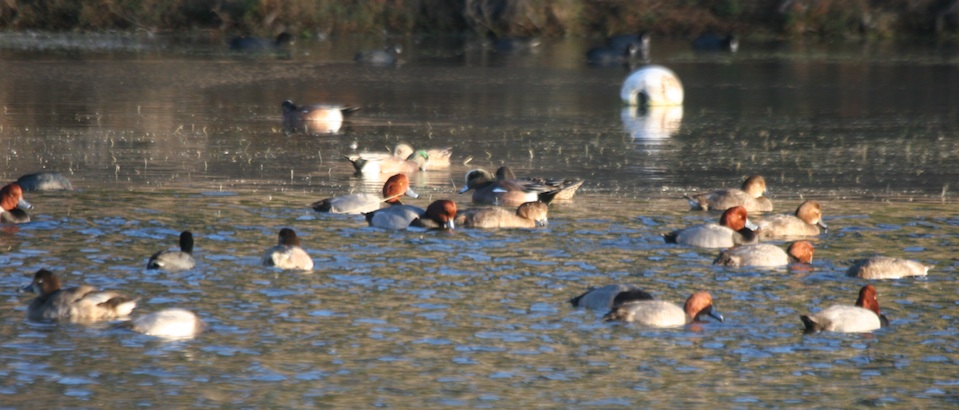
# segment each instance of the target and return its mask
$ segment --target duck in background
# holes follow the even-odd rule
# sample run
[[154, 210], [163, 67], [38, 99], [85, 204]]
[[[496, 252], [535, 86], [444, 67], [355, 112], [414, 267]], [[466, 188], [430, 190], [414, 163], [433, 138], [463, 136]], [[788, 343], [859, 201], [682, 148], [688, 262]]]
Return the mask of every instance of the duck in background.
[[557, 178], [527, 177], [517, 178], [513, 172], [509, 167], [504, 165], [498, 168], [495, 173], [497, 181], [501, 181], [516, 180], [529, 182], [546, 187], [550, 191], [556, 191], [551, 201], [567, 201], [572, 200], [576, 192], [583, 184], [585, 180], [579, 179], [563, 179]]
[[881, 256], [875, 256], [873, 257], [854, 261], [852, 266], [847, 271], [847, 276], [868, 279], [898, 279], [911, 276], [926, 276], [930, 267], [919, 262], [906, 259]]
[[283, 113], [283, 128], [288, 132], [304, 131], [308, 133], [325, 134], [334, 134], [339, 131], [345, 118], [360, 109], [360, 107], [328, 104], [317, 104], [302, 106], [298, 106], [290, 100], [286, 100], [281, 104]]
[[397, 64], [399, 61], [399, 56], [402, 52], [402, 47], [399, 45], [389, 45], [379, 50], [366, 50], [358, 52], [354, 57], [354, 61], [361, 64], [385, 66]]
[[406, 174], [412, 174], [422, 170], [428, 169], [428, 165], [430, 160], [426, 151], [421, 150], [414, 152], [406, 158], [402, 158], [397, 155], [392, 156], [374, 157], [357, 154], [346, 156], [353, 166], [356, 174], [361, 175], [395, 174], [399, 173]]
[[23, 191], [45, 191], [70, 190], [74, 189], [70, 181], [60, 173], [54, 172], [41, 172], [20, 176], [17, 181]]
[[860, 289], [858, 298], [854, 306], [844, 305], [833, 305], [815, 314], [800, 316], [805, 328], [805, 333], [814, 333], [824, 331], [852, 333], [861, 333], [868, 332], [889, 326], [889, 321], [881, 312], [878, 302], [876, 289], [871, 285], [865, 285]]
[[454, 229], [457, 215], [457, 208], [454, 202], [449, 200], [436, 200], [425, 209], [410, 205], [397, 205], [384, 208], [365, 214], [369, 226], [395, 230], [405, 229], [411, 226], [432, 229]]
[[695, 51], [710, 52], [727, 52], [734, 53], [738, 50], [739, 44], [738, 39], [735, 35], [731, 33], [725, 36], [720, 36], [712, 32], [706, 32], [695, 39], [692, 43], [692, 47]]
[[798, 241], [790, 244], [786, 252], [778, 246], [770, 244], [752, 244], [736, 246], [722, 251], [712, 264], [733, 267], [779, 267], [797, 263], [811, 264], [814, 251], [813, 245], [807, 241]]
[[560, 190], [530, 180], [512, 179], [497, 180], [490, 172], [480, 169], [467, 171], [465, 184], [459, 191], [459, 195], [474, 189], [472, 197], [473, 202], [478, 203], [508, 206], [518, 206], [526, 202], [534, 202], [538, 201], [549, 204]]
[[768, 217], [757, 222], [758, 227], [757, 233], [761, 239], [816, 236], [820, 234], [820, 228], [827, 229], [827, 225], [822, 220], [822, 207], [820, 203], [814, 200], [807, 200], [800, 205], [793, 215], [785, 214]]
[[721, 322], [725, 321], [723, 316], [716, 311], [712, 303], [711, 295], [705, 291], [697, 291], [690, 296], [682, 308], [669, 302], [654, 300], [642, 300], [632, 301], [615, 306], [603, 317], [603, 321], [614, 321], [633, 322], [652, 327], [677, 327], [698, 321], [704, 316], [710, 316]]
[[586, 56], [587, 62], [593, 65], [600, 66], [607, 66], [620, 63], [628, 63], [637, 59], [646, 61], [648, 59], [650, 42], [650, 36], [648, 32], [644, 31], [634, 34], [624, 34], [618, 35], [608, 38], [605, 46], [592, 48], [587, 51]]
[[150, 270], [157, 269], [163, 269], [169, 271], [175, 271], [191, 269], [195, 266], [195, 261], [192, 255], [194, 244], [193, 234], [189, 231], [182, 231], [179, 237], [179, 250], [176, 251], [166, 250], [159, 251], [152, 255], [148, 261], [146, 269]]
[[721, 216], [719, 224], [713, 223], [702, 224], [674, 231], [663, 235], [665, 242], [708, 248], [728, 248], [738, 245], [748, 244], [757, 241], [755, 232], [756, 226], [749, 221], [746, 209], [740, 206], [727, 209]]
[[591, 288], [582, 294], [569, 300], [569, 303], [574, 307], [579, 307], [608, 312], [612, 308], [632, 301], [649, 300], [655, 299], [647, 292], [634, 285], [626, 284], [612, 284], [597, 288]]
[[688, 200], [691, 210], [722, 211], [735, 206], [744, 206], [749, 213], [762, 212], [769, 212], [773, 210], [773, 206], [769, 198], [765, 196], [767, 191], [765, 178], [760, 175], [751, 175], [743, 181], [741, 189], [723, 189], [701, 194], [688, 194], [683, 196]]
[[120, 323], [119, 327], [129, 329], [147, 335], [170, 340], [188, 339], [197, 336], [206, 330], [207, 326], [196, 314], [188, 310], [180, 308], [168, 308], [139, 317], [131, 321]]
[[117, 292], [109, 291], [99, 291], [94, 287], [86, 285], [70, 288], [61, 288], [61, 282], [55, 274], [45, 269], [40, 269], [34, 275], [32, 282], [20, 291], [34, 293], [38, 296], [32, 300], [27, 309], [28, 319], [36, 321], [55, 321], [90, 322], [115, 319], [128, 316], [136, 306], [137, 300]]
[[475, 208], [462, 211], [456, 218], [456, 224], [468, 228], [485, 228], [489, 229], [502, 228], [528, 228], [545, 227], [548, 223], [548, 205], [542, 202], [536, 201], [524, 203], [518, 206], [515, 212], [501, 207]]
[[7, 185], [0, 189], [0, 208], [2, 208], [2, 212], [0, 212], [0, 222], [5, 223], [17, 224], [30, 222], [31, 219], [25, 211], [34, 207], [23, 198], [23, 191], [21, 187], [18, 183], [14, 182]]
[[279, 232], [277, 245], [267, 249], [262, 259], [262, 265], [270, 267], [276, 267], [285, 270], [300, 270], [307, 271], [312, 270], [314, 263], [312, 259], [300, 245], [300, 240], [294, 230], [289, 228], [282, 228]]
[[384, 203], [391, 205], [403, 205], [399, 198], [405, 195], [416, 199], [419, 195], [410, 188], [409, 178], [404, 174], [397, 174], [390, 177], [384, 184], [381, 194], [363, 193], [351, 194], [328, 198], [312, 203], [311, 207], [318, 212], [353, 214], [369, 213], [381, 208]]

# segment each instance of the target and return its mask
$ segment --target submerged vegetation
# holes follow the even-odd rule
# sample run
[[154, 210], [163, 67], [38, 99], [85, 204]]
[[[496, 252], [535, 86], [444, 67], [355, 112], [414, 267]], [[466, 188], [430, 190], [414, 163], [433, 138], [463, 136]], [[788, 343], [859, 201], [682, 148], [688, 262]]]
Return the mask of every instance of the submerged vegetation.
[[848, 37], [955, 36], [959, 29], [959, 0], [599, 0], [214, 0], [6, 0], [0, 3], [0, 30], [143, 30], [152, 31], [211, 30], [225, 34], [276, 34], [284, 31], [304, 36], [383, 33], [399, 35], [433, 33], [468, 33], [504, 35], [599, 36], [644, 30], [663, 35], [694, 35], [707, 31], [735, 32], [747, 35]]

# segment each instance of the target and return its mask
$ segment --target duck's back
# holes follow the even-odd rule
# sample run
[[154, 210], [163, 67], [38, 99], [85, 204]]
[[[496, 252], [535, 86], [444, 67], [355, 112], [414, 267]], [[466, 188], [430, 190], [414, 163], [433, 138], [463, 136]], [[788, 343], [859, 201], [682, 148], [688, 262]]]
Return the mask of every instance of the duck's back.
[[769, 217], [762, 220], [757, 223], [759, 228], [758, 233], [761, 238], [803, 237], [819, 235], [820, 231], [819, 227], [805, 222], [796, 216], [783, 214]]
[[28, 317], [33, 320], [60, 320], [67, 319], [75, 321], [92, 320], [104, 320], [128, 316], [136, 306], [136, 301], [116, 292], [108, 291], [98, 291], [89, 285], [84, 285], [73, 288], [62, 289], [45, 297], [39, 297], [33, 300], [28, 307]]
[[879, 329], [882, 325], [879, 316], [873, 311], [856, 306], [848, 305], [833, 305], [813, 315], [806, 316], [802, 316], [803, 321], [807, 327], [807, 331], [826, 331], [855, 333], [868, 332]]
[[407, 228], [414, 220], [422, 218], [426, 211], [418, 207], [407, 205], [397, 205], [377, 210], [371, 213], [367, 213], [367, 219], [369, 226], [381, 228], [398, 230]]
[[355, 214], [367, 213], [380, 209], [383, 199], [381, 195], [369, 193], [358, 193], [329, 198], [317, 202], [312, 205], [314, 209], [320, 212]]
[[735, 267], [749, 266], [762, 267], [775, 267], [789, 265], [789, 257], [783, 249], [777, 246], [769, 244], [752, 244], [732, 247], [722, 252], [718, 258], [714, 261], [714, 264]]
[[613, 308], [614, 311], [618, 310], [620, 311], [627, 310], [632, 311], [620, 319], [627, 321], [655, 327], [672, 327], [685, 325], [688, 321], [685, 313], [682, 308], [670, 302], [653, 300], [630, 302]]
[[896, 279], [911, 276], [926, 276], [928, 272], [929, 267], [919, 262], [905, 259], [880, 256], [870, 258], [856, 261], [847, 271], [847, 276], [869, 279]]
[[706, 248], [722, 248], [731, 247], [736, 245], [735, 236], [740, 234], [730, 228], [713, 223], [689, 227], [675, 232], [675, 243]]
[[537, 224], [533, 220], [522, 218], [516, 215], [515, 211], [508, 210], [503, 208], [485, 208], [483, 209], [471, 209], [463, 212], [457, 218], [457, 224], [465, 227], [474, 228], [535, 228]]
[[271, 266], [286, 270], [312, 270], [314, 263], [311, 257], [301, 247], [297, 246], [277, 245], [267, 250], [262, 259], [263, 266]]

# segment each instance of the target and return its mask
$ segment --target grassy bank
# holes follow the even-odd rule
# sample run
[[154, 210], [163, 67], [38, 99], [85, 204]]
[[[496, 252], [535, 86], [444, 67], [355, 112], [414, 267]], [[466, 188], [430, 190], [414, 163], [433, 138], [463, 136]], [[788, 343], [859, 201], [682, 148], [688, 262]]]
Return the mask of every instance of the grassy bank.
[[645, 29], [659, 35], [684, 36], [695, 35], [707, 30], [732, 31], [745, 35], [842, 37], [955, 36], [959, 29], [959, 0], [451, 0], [78, 0], [5, 0], [0, 3], [0, 29], [65, 31], [78, 30], [148, 30], [152, 31], [213, 30], [228, 35], [252, 33], [270, 35], [285, 31], [303, 36], [387, 33], [396, 35], [446, 33], [493, 33], [501, 35], [601, 36]]

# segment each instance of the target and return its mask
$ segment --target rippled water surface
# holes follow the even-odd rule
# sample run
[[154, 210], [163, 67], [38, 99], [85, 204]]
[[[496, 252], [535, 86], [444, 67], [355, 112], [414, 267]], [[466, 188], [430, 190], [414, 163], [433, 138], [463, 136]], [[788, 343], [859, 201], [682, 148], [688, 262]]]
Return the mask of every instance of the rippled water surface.
[[[738, 55], [694, 55], [683, 41], [655, 41], [651, 61], [674, 69], [686, 85], [687, 103], [681, 108], [640, 113], [622, 109], [617, 95], [627, 69], [587, 67], [582, 58], [589, 41], [549, 42], [533, 53], [495, 54], [467, 40], [403, 39], [406, 63], [396, 67], [359, 67], [350, 60], [355, 50], [382, 46], [380, 41], [348, 39], [297, 43], [289, 53], [248, 56], [226, 53], [224, 43], [108, 36], [6, 35], [0, 39], [0, 159], [5, 180], [41, 170], [58, 170], [72, 179], [77, 191], [28, 193], [34, 222], [0, 230], [0, 407], [414, 407], [848, 407], [855, 406], [938, 407], [959, 405], [956, 259], [959, 225], [955, 194], [959, 172], [959, 56], [953, 44], [743, 44]], [[317, 199], [343, 193], [378, 191], [384, 179], [355, 177], [345, 156], [357, 150], [386, 150], [401, 141], [423, 148], [452, 146], [453, 167], [412, 176], [418, 206], [447, 197], [468, 208], [468, 197], [454, 194], [468, 169], [509, 164], [517, 174], [587, 179], [573, 202], [552, 205], [549, 229], [506, 231], [384, 231], [366, 227], [362, 217], [320, 215], [306, 206]], [[821, 200], [830, 231], [818, 239], [812, 266], [772, 270], [713, 268], [714, 251], [665, 245], [659, 234], [719, 216], [688, 211], [682, 193], [738, 184], [745, 175], [765, 174], [778, 212], [791, 212], [804, 198]], [[175, 306], [195, 310], [212, 330], [191, 341], [165, 342], [104, 325], [45, 324], [24, 319], [29, 297], [16, 292], [41, 267], [52, 269], [69, 285], [86, 283], [139, 296], [139, 314]], [[661, 299], [682, 303], [693, 290], [708, 289], [725, 320], [666, 330], [600, 322], [601, 312], [571, 309], [566, 301], [589, 287], [619, 282], [636, 283]], [[803, 334], [799, 316], [834, 303], [852, 304], [863, 281], [843, 276], [851, 260], [876, 254], [906, 257], [934, 265], [928, 278], [876, 281], [880, 304], [893, 326], [870, 334]], [[336, 134], [286, 134], [281, 126], [280, 101], [363, 106]], [[312, 273], [279, 272], [259, 266], [259, 257], [281, 227], [295, 227], [318, 266]], [[196, 233], [198, 267], [178, 274], [143, 270], [151, 253], [173, 246], [184, 228]]]

